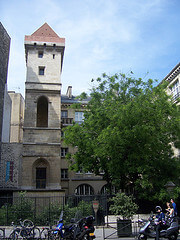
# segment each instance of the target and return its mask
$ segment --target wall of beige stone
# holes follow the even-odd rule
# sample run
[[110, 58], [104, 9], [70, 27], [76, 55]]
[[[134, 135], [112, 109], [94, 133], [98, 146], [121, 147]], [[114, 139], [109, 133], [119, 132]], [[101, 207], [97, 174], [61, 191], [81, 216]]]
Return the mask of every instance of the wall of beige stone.
[[26, 132], [26, 134], [24, 138], [24, 143], [42, 143], [40, 144], [46, 143], [50, 145], [50, 144], [57, 143], [57, 139], [61, 140], [60, 139], [60, 129], [58, 128], [25, 128]]
[[[57, 204], [60, 206], [58, 207], [63, 206], [64, 202], [65, 192], [64, 190], [57, 190], [59, 191], [52, 190], [54, 191], [48, 190], [39, 190], [33, 191], [29, 190], [25, 192], [25, 197], [27, 197], [31, 199], [32, 203], [34, 203], [34, 206], [36, 210], [36, 213], [43, 211], [45, 207], [49, 207], [52, 204]], [[14, 203], [19, 197], [19, 191], [15, 191], [14, 190], [13, 195]]]
[[46, 189], [61, 189], [60, 180], [60, 168], [61, 170], [60, 161], [60, 156], [49, 156], [45, 157], [44, 155], [41, 155], [41, 157], [37, 157], [29, 156], [25, 157], [24, 155], [23, 160], [22, 179], [22, 189], [36, 189], [36, 167], [46, 167]]
[[[60, 50], [58, 51], [52, 47], [48, 47], [48, 46], [44, 48], [43, 46], [41, 47], [27, 46], [28, 51], [27, 68], [27, 76], [26, 81], [29, 82], [50, 83], [48, 82], [55, 83], [60, 83], [61, 63], [60, 65], [62, 58], [62, 54]], [[39, 70], [39, 66], [44, 67], [45, 67], [45, 75], [43, 76], [39, 76], [38, 72]], [[42, 58], [38, 58], [38, 52], [43, 50], [43, 54], [44, 53]]]
[[26, 157], [30, 156], [43, 157], [48, 157], [53, 156], [60, 157], [60, 144], [58, 145], [47, 143], [48, 144], [36, 144], [38, 143], [26, 144], [24, 142], [23, 149], [23, 156]]
[[8, 93], [10, 97], [12, 102], [11, 115], [11, 127], [10, 142], [17, 142], [22, 143], [23, 135], [23, 130], [24, 112], [24, 100], [23, 96], [19, 93], [15, 93], [14, 91], [9, 91]]
[[[60, 114], [61, 116], [60, 109], [60, 102], [61, 104], [60, 94], [59, 92], [59, 96], [56, 91], [51, 91], [47, 92], [47, 91], [42, 92], [36, 91], [28, 91], [27, 89], [25, 100], [25, 104], [26, 108], [25, 110], [24, 127], [36, 127], [37, 115], [37, 103], [38, 99], [40, 96], [44, 96], [47, 97], [48, 101], [48, 127], [59, 128], [60, 128]], [[23, 140], [26, 142], [26, 139]]]
[[7, 89], [7, 85], [5, 85], [4, 100], [3, 116], [2, 133], [2, 142], [7, 143], [11, 142], [10, 141], [10, 133], [11, 117], [11, 109], [12, 103], [11, 99], [8, 94]]

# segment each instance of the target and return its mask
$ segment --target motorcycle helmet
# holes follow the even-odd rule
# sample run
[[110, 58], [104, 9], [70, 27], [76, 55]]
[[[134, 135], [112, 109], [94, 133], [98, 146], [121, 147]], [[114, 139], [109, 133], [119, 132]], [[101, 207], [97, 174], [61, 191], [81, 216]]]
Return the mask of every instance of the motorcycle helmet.
[[156, 206], [155, 210], [156, 210], [157, 213], [160, 209], [160, 213], [162, 210], [163, 209], [159, 206]]

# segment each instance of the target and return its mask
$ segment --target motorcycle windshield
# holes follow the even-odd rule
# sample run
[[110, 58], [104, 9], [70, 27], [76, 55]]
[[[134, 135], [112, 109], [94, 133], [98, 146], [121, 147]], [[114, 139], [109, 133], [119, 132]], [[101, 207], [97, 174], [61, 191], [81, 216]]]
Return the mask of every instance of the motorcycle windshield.
[[144, 231], [150, 224], [150, 221], [148, 221], [148, 223], [147, 221], [143, 227], [141, 227], [140, 231]]
[[59, 218], [59, 222], [62, 222], [63, 220], [63, 212], [62, 210]]

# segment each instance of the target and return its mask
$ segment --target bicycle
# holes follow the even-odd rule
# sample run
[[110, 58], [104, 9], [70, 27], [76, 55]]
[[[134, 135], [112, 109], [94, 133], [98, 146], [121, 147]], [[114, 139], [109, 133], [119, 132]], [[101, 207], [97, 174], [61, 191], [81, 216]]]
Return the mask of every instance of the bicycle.
[[5, 239], [5, 229], [4, 228], [0, 228], [0, 239]]
[[18, 221], [20, 222], [20, 226], [19, 227], [15, 225], [14, 226], [14, 222], [12, 222], [12, 226], [14, 227], [13, 231], [10, 233], [9, 238], [10, 239], [14, 240], [19, 239], [40, 239], [40, 229], [34, 225], [32, 221], [27, 219], [23, 220], [25, 221]]

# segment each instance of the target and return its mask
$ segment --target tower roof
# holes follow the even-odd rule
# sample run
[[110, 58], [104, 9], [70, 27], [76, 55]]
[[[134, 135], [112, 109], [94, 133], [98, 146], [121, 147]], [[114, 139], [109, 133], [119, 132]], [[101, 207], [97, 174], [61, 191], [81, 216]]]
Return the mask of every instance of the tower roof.
[[25, 39], [25, 41], [30, 41], [45, 42], [60, 43], [65, 44], [65, 38], [60, 38], [54, 31], [47, 23], [44, 23], [40, 28], [35, 31], [32, 35], [28, 36], [26, 34]]

